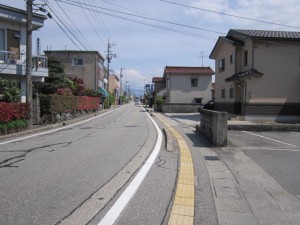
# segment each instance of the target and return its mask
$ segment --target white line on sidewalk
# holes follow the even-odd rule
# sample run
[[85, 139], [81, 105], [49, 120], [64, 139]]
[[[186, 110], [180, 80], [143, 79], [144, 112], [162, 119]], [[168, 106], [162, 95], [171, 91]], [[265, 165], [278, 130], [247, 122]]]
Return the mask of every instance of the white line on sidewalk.
[[160, 150], [161, 145], [162, 141], [162, 133], [158, 126], [148, 113], [147, 114], [156, 128], [158, 135], [156, 143], [153, 151], [142, 168], [138, 173], [136, 176], [122, 194], [115, 203], [106, 214], [98, 224], [99, 225], [112, 225], [117, 219], [130, 200], [134, 195], [138, 189], [149, 171], [155, 160]]
[[270, 140], [276, 142], [280, 143], [293, 147], [297, 147], [297, 146], [284, 142], [274, 139], [270, 138], [260, 135], [250, 132], [246, 131], [242, 131], [242, 132], [250, 134], [256, 136]]

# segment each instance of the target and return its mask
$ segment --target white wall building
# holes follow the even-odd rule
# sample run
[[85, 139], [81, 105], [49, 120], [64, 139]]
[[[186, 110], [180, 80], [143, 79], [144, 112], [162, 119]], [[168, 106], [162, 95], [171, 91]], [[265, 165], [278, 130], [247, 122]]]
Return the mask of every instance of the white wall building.
[[[0, 77], [7, 80], [15, 80], [19, 84], [22, 91], [21, 97], [21, 101], [24, 102], [26, 101], [26, 78], [25, 74], [26, 70], [26, 25], [27, 11], [7, 6], [0, 4]], [[32, 82], [41, 82], [45, 79], [43, 78], [48, 76], [47, 58], [43, 56], [33, 56]], [[38, 14], [33, 14], [32, 21], [33, 31], [43, 27], [46, 16]], [[0, 88], [0, 95], [2, 91]]]

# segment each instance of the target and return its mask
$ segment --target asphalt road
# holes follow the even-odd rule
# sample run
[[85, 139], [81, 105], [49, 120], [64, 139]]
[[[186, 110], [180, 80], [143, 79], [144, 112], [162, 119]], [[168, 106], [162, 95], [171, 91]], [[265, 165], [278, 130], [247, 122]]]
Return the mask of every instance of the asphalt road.
[[54, 132], [0, 145], [0, 224], [11, 225], [28, 224], [32, 225], [65, 224], [86, 224], [91, 221], [95, 222], [95, 218], [100, 219], [101, 210], [105, 211], [107, 206], [111, 204], [115, 196], [120, 193], [145, 160], [152, 150], [156, 140], [156, 131], [151, 121], [141, 107], [130, 104], [117, 109], [88, 122], [73, 126], [63, 128]]

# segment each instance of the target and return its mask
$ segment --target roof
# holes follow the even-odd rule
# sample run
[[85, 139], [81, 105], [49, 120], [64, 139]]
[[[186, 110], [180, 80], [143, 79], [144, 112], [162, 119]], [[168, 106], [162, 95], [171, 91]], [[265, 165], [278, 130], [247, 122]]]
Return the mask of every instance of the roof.
[[281, 39], [290, 40], [300, 40], [300, 32], [292, 31], [282, 31], [262, 30], [250, 30], [234, 29], [230, 29], [227, 35], [227, 37], [232, 35], [235, 36], [240, 35], [238, 34], [248, 37], [266, 39], [276, 39], [283, 40]]
[[[27, 11], [25, 10], [20, 9], [0, 4], [0, 19], [1, 21], [5, 21], [21, 24], [23, 27], [26, 23], [27, 19]], [[33, 30], [39, 29], [39, 28], [43, 27], [44, 23], [44, 19], [45, 20], [48, 18], [46, 16], [41, 14], [33, 13], [32, 20], [32, 26]]]
[[186, 74], [203, 75], [211, 75], [215, 74], [213, 70], [209, 67], [191, 67], [173, 66], [166, 66], [164, 72], [164, 74], [179, 74], [181, 75]]
[[152, 83], [158, 82], [162, 82], [165, 81], [165, 78], [161, 77], [153, 77], [152, 79]]
[[221, 45], [225, 42], [230, 43], [228, 44], [242, 46], [244, 45], [245, 38], [246, 39], [249, 37], [254, 39], [267, 40], [296, 41], [300, 41], [300, 32], [292, 31], [283, 31], [261, 30], [250, 30], [234, 29], [230, 29], [227, 34], [226, 36], [220, 36], [215, 44], [215, 45], [209, 56], [210, 59], [214, 59], [215, 57], [216, 50], [220, 48]]
[[228, 82], [233, 81], [240, 80], [246, 77], [257, 76], [255, 77], [260, 77], [264, 74], [263, 73], [258, 71], [259, 70], [253, 69], [251, 69], [249, 70], [235, 74], [230, 77], [226, 78], [225, 81]]
[[84, 50], [86, 51], [78, 50], [48, 50], [44, 51], [45, 55], [58, 54], [73, 54], [71, 53], [78, 54], [95, 54], [100, 56], [100, 57], [103, 61], [105, 60], [103, 56], [97, 51], [92, 51]]

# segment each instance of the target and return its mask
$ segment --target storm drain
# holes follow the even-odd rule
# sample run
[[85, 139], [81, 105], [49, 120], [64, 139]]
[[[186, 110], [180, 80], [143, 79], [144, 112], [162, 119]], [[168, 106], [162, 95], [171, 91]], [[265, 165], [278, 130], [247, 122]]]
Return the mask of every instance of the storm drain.
[[210, 161], [220, 161], [220, 158], [217, 156], [204, 156], [204, 159]]

